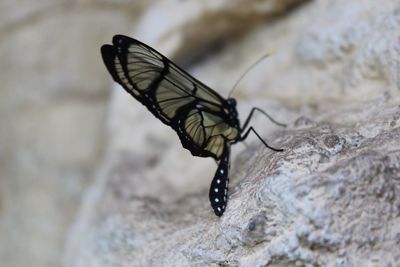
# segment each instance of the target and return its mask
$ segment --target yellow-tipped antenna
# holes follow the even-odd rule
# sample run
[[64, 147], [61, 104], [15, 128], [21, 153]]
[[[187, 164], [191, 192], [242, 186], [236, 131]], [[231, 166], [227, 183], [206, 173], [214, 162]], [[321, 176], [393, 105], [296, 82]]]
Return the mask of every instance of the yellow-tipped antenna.
[[269, 52], [268, 52], [260, 58], [247, 68], [247, 69], [239, 78], [235, 83], [232, 88], [228, 96], [228, 99], [232, 94], [233, 92], [236, 87], [246, 74], [262, 61], [266, 58], [272, 56], [270, 55], [275, 54], [271, 51]]

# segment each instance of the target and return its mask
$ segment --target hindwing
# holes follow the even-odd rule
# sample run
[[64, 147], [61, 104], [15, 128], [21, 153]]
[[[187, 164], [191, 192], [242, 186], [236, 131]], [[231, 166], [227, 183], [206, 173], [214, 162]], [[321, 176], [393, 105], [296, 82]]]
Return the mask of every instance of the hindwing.
[[214, 112], [206, 107], [198, 105], [187, 108], [188, 111], [181, 114], [184, 114], [178, 121], [176, 130], [184, 147], [190, 150], [193, 155], [198, 156], [207, 157], [211, 156], [218, 160], [220, 159], [224, 151], [226, 143], [234, 141], [238, 135], [238, 129], [233, 127], [226, 122], [224, 120], [222, 115]]

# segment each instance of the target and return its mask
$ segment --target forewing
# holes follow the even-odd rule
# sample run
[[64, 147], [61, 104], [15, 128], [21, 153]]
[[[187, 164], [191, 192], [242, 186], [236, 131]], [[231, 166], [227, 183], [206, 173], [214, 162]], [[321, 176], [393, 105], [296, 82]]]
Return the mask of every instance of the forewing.
[[178, 110], [184, 106], [194, 103], [198, 103], [206, 107], [211, 110], [219, 112], [222, 110], [224, 99], [211, 89], [185, 72], [168, 59], [150, 47], [134, 39], [120, 35], [116, 35], [113, 39], [113, 45], [104, 45], [101, 50], [105, 65], [115, 81], [122, 85], [124, 89], [144, 105], [157, 117], [165, 123], [170, 125], [177, 114]]

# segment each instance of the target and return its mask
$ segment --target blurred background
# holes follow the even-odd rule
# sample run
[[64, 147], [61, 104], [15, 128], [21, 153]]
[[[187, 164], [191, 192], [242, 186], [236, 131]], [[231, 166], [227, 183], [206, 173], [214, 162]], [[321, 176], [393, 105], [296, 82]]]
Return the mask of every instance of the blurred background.
[[[391, 36], [398, 27], [378, 19], [395, 10], [395, 1], [387, 1], [378, 8], [370, 0], [352, 4], [345, 1], [263, 0], [208, 1], [104, 0], [55, 0], [21, 1], [0, 0], [0, 253], [1, 265], [10, 267], [25, 266], [60, 266], [69, 230], [75, 221], [88, 189], [100, 179], [105, 167], [116, 170], [113, 177], [122, 185], [116, 194], [154, 196], [163, 201], [173, 201], [200, 188], [207, 188], [211, 176], [216, 165], [209, 159], [195, 159], [182, 149], [177, 136], [150, 115], [146, 109], [115, 85], [102, 62], [99, 49], [102, 44], [111, 42], [113, 34], [125, 34], [143, 41], [170, 57], [224, 96], [248, 66], [268, 51], [275, 51], [274, 56], [263, 62], [246, 77], [236, 90], [234, 97], [239, 98], [239, 111], [243, 120], [252, 106], [260, 106], [279, 121], [290, 122], [302, 114], [328, 114], [324, 117], [329, 119], [334, 110], [349, 102], [357, 103], [384, 96], [385, 92], [395, 92], [398, 88], [398, 73], [393, 66], [399, 63], [380, 58], [387, 46], [387, 42], [379, 47], [364, 47], [362, 58], [368, 62], [358, 61], [357, 46], [366, 39], [397, 40]], [[276, 128], [261, 118], [256, 122], [265, 136]], [[365, 77], [376, 77], [375, 84], [363, 87], [354, 94], [353, 88], [361, 84]], [[381, 36], [371, 35], [371, 28], [381, 32]], [[387, 89], [380, 91], [374, 90], [382, 85]], [[377, 64], [383, 68], [369, 67]]]
[[132, 32], [140, 16], [153, 1], [83, 1], [63, 0], [17, 1], [1, 0], [0, 5], [0, 178], [0, 251], [1, 266], [60, 266], [62, 254], [67, 232], [77, 213], [84, 192], [93, 181], [95, 167], [99, 162], [105, 146], [104, 132], [106, 116], [110, 97], [111, 81], [103, 66], [99, 50], [102, 43], [109, 41], [115, 32], [128, 33]]

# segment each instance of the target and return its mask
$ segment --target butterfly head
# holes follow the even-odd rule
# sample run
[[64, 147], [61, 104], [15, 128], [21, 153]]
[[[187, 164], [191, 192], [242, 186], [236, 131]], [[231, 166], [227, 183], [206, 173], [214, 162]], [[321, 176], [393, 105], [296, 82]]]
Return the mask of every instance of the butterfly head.
[[228, 98], [227, 100], [227, 104], [232, 107], [236, 107], [236, 103], [237, 105], [236, 99], [232, 98]]
[[234, 127], [237, 128], [239, 128], [238, 112], [237, 113], [236, 104], [236, 100], [233, 98], [228, 98], [227, 100], [226, 98], [226, 103], [224, 109], [226, 116], [227, 120], [231, 121], [230, 122], [229, 124]]
[[237, 118], [238, 115], [236, 107], [237, 102], [236, 101], [234, 98], [228, 98], [226, 101], [227, 107], [226, 105], [225, 111], [229, 116], [229, 117], [233, 118]]

